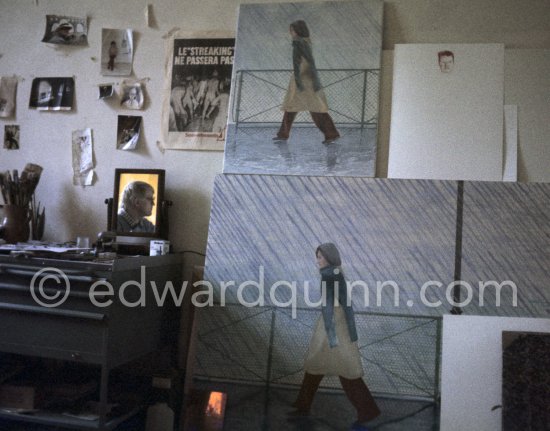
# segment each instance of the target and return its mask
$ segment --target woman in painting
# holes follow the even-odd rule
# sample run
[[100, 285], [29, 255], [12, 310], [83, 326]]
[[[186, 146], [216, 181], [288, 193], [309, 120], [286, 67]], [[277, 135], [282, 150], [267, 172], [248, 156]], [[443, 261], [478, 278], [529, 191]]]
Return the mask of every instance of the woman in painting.
[[293, 75], [290, 80], [289, 86], [282, 107], [284, 113], [281, 126], [274, 141], [283, 141], [288, 139], [292, 124], [298, 112], [309, 111], [315, 124], [324, 134], [323, 143], [330, 144], [340, 137], [331, 117], [328, 113], [328, 104], [321, 85], [313, 56], [309, 30], [304, 20], [298, 20], [290, 24], [289, 30], [292, 38], [293, 54]]
[[323, 300], [322, 311], [311, 339], [308, 352], [304, 366], [305, 375], [297, 399], [292, 405], [297, 409], [290, 414], [296, 416], [309, 414], [312, 401], [322, 379], [326, 375], [334, 375], [338, 376], [346, 395], [357, 411], [357, 420], [353, 425], [352, 430], [367, 430], [364, 423], [373, 419], [379, 415], [380, 411], [362, 378], [363, 370], [357, 343], [358, 338], [351, 301], [348, 305], [347, 286], [341, 268], [341, 258], [338, 250], [332, 242], [319, 245], [316, 251], [317, 262], [321, 275], [321, 288], [323, 292]]

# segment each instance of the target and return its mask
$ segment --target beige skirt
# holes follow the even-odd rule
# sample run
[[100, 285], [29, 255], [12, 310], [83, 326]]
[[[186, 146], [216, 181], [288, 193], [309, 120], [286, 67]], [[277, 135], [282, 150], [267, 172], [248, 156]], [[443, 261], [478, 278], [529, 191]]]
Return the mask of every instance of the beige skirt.
[[341, 376], [348, 379], [355, 379], [363, 376], [363, 370], [359, 350], [356, 342], [352, 342], [350, 338], [344, 312], [342, 307], [336, 306], [334, 309], [334, 316], [336, 333], [338, 341], [338, 346], [331, 348], [329, 345], [328, 339], [322, 315], [319, 316], [315, 329], [310, 342], [308, 353], [305, 360], [304, 369], [308, 374], [319, 374], [329, 376]]
[[300, 92], [297, 88], [294, 75], [291, 77], [288, 88], [281, 110], [288, 112], [299, 112], [306, 111], [318, 113], [328, 113], [328, 104], [323, 89], [315, 92], [311, 69], [308, 63], [303, 58], [300, 64], [300, 75], [304, 89]]

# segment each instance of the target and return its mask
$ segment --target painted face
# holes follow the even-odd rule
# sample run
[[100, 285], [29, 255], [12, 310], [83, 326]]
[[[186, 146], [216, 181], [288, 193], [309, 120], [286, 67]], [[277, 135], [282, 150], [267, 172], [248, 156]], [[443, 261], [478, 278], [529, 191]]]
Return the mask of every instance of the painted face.
[[294, 38], [296, 38], [298, 36], [293, 27], [291, 25], [289, 28], [290, 35]]
[[454, 60], [452, 56], [442, 56], [439, 61], [439, 64], [441, 72], [446, 73], [450, 72], [452, 69], [454, 62]]
[[325, 267], [329, 266], [329, 263], [321, 253], [319, 250], [316, 255], [316, 259], [319, 269], [325, 268]]

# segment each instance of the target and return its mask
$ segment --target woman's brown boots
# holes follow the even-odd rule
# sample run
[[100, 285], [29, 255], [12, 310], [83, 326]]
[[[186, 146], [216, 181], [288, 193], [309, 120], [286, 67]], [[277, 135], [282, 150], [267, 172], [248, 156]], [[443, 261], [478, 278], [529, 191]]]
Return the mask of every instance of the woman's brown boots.
[[358, 421], [360, 423], [369, 421], [380, 415], [381, 412], [377, 405], [368, 388], [362, 378], [352, 379], [348, 379], [340, 377], [341, 384], [348, 398], [357, 411]]
[[309, 413], [313, 400], [315, 394], [324, 376], [322, 375], [316, 375], [310, 374], [306, 372], [304, 376], [302, 384], [298, 395], [296, 401], [291, 405], [296, 408], [296, 411], [291, 413], [291, 415], [306, 415]]

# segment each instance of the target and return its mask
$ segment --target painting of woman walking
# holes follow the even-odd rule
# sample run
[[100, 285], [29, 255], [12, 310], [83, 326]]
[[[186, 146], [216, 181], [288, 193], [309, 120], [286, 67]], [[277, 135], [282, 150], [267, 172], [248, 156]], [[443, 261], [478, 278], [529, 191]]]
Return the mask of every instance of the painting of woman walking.
[[378, 118], [379, 80], [381, 54], [382, 0], [356, 0], [299, 3], [245, 4], [240, 5], [223, 173], [340, 176], [374, 176], [375, 170]]

